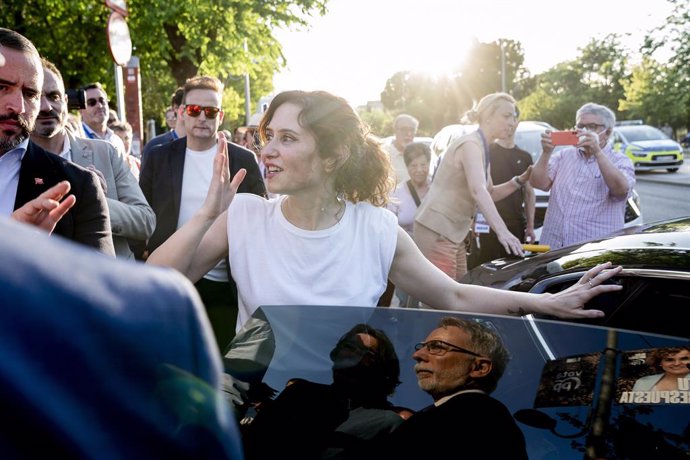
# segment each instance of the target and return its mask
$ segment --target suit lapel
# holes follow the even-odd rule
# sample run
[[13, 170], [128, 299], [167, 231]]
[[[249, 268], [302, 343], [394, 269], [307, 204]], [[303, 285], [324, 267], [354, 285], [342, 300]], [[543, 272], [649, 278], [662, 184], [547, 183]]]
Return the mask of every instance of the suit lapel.
[[58, 182], [58, 173], [55, 163], [50, 161], [50, 154], [41, 149], [30, 141], [21, 163], [17, 192], [14, 207], [16, 209], [39, 195]]
[[179, 212], [181, 204], [181, 197], [186, 148], [186, 137], [175, 143], [170, 160], [170, 175], [173, 191], [172, 189], [172, 194], [174, 202], [174, 209], [176, 209], [178, 214], [175, 218], [175, 225], [177, 225], [177, 221], [179, 218]]
[[72, 162], [86, 168], [91, 165], [95, 165], [94, 158], [94, 153], [92, 149], [86, 143], [80, 144], [76, 143], [74, 138], [70, 135], [68, 135], [70, 146]]

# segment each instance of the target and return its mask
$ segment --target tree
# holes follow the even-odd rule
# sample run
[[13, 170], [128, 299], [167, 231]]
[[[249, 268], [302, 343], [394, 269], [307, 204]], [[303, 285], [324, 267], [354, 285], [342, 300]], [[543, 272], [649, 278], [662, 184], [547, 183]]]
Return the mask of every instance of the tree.
[[545, 121], [560, 129], [573, 127], [576, 110], [588, 99], [584, 94], [588, 89], [581, 79], [580, 65], [576, 60], [559, 64], [536, 77], [537, 83], [537, 89], [528, 96], [518, 101], [522, 119]]
[[[528, 77], [528, 72], [524, 67], [524, 52], [520, 43], [510, 39], [500, 39], [494, 42], [486, 43], [475, 42], [461, 68], [463, 83], [473, 93], [473, 99], [477, 101], [487, 94], [502, 91], [512, 93], [516, 85], [515, 81]], [[502, 69], [505, 69], [505, 80], [502, 75]]]
[[[143, 0], [129, 0], [127, 20], [134, 49], [141, 62], [142, 95], [145, 118], [160, 118], [172, 92], [188, 78], [198, 74], [210, 74], [218, 77], [226, 83], [225, 103], [226, 119], [232, 120], [243, 114], [243, 82], [234, 78], [249, 73], [255, 100], [271, 92], [273, 74], [285, 64], [280, 45], [271, 32], [275, 27], [306, 26], [311, 15], [325, 13], [327, 0], [198, 0], [194, 2], [171, 2]], [[33, 41], [39, 51], [59, 67], [68, 87], [76, 87], [92, 81], [102, 81], [110, 94], [114, 93], [113, 63], [107, 48], [105, 29], [109, 11], [102, 2], [90, 0], [0, 0], [0, 9], [3, 13], [0, 24], [21, 33]], [[245, 38], [248, 46], [248, 52], [243, 51]]]
[[684, 87], [680, 92], [678, 82], [678, 76], [671, 66], [660, 64], [650, 57], [646, 56], [641, 63], [633, 69], [631, 78], [624, 83], [625, 99], [620, 102], [620, 110], [628, 119], [644, 119], [647, 124], [658, 126], [668, 123], [674, 127], [682, 126], [687, 116], [688, 94]]
[[432, 76], [422, 72], [405, 71], [396, 73], [388, 79], [381, 94], [381, 101], [386, 109], [396, 114], [404, 112], [409, 113], [420, 120], [419, 134], [424, 135], [432, 135], [448, 124], [459, 123], [464, 113], [471, 108], [479, 99], [487, 94], [501, 90], [501, 44], [505, 58], [506, 88], [508, 92], [530, 88], [528, 84], [520, 85], [517, 80], [527, 80], [529, 74], [523, 65], [524, 55], [521, 44], [513, 40], [501, 39], [492, 43], [483, 43], [475, 42], [469, 53], [465, 63], [459, 62], [452, 73], [440, 76]]
[[536, 90], [518, 102], [523, 118], [545, 121], [561, 129], [572, 127], [574, 123], [577, 109], [585, 103], [594, 102], [605, 105], [614, 111], [618, 111], [619, 100], [624, 99], [623, 82], [628, 78], [627, 71], [629, 53], [621, 44], [617, 35], [611, 34], [601, 40], [592, 39], [584, 48], [580, 50], [581, 54], [576, 59], [558, 64], [534, 78]]
[[393, 124], [394, 118], [391, 113], [383, 110], [377, 110], [359, 109], [358, 113], [363, 121], [368, 125], [371, 133], [381, 138], [385, 137], [391, 133], [393, 133]]
[[663, 49], [667, 50], [671, 56], [668, 62], [668, 72], [670, 79], [665, 88], [678, 98], [677, 102], [684, 107], [681, 113], [675, 115], [669, 122], [672, 126], [686, 128], [690, 125], [690, 98], [686, 89], [690, 86], [690, 0], [667, 0], [674, 6], [672, 11], [662, 25], [653, 30], [647, 35], [642, 51], [649, 57], [654, 57], [656, 52]]

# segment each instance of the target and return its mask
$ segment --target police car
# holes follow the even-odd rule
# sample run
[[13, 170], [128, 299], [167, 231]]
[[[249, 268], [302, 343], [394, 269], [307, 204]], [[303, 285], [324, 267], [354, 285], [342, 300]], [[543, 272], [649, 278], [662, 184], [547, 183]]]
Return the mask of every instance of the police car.
[[638, 122], [627, 123], [623, 122], [614, 127], [613, 131], [614, 141], [614, 150], [626, 154], [632, 161], [636, 171], [644, 171], [660, 169], [665, 169], [670, 173], [676, 173], [683, 163], [683, 150], [680, 144], [671, 139], [660, 130], [652, 126], [642, 124]]

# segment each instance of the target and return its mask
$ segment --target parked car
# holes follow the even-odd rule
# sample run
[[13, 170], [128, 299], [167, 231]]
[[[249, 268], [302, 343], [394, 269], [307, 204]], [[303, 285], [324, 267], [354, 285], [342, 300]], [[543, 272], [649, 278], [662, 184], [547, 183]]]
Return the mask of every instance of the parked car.
[[585, 271], [601, 262], [608, 261], [623, 267], [622, 273], [609, 282], [623, 286], [622, 290], [597, 297], [585, 307], [600, 309], [606, 313], [606, 317], [578, 322], [654, 333], [690, 337], [690, 328], [685, 320], [681, 320], [690, 305], [690, 217], [680, 218], [630, 227], [607, 237], [524, 258], [507, 258], [495, 260], [477, 267], [466, 274], [462, 281], [466, 283], [527, 292], [558, 292], [572, 285]]
[[679, 143], [671, 139], [659, 129], [648, 125], [631, 124], [617, 126], [613, 128], [614, 144], [614, 150], [625, 153], [632, 161], [637, 171], [646, 171], [660, 169], [666, 169], [670, 174], [678, 171], [684, 160], [683, 148]]
[[[530, 460], [583, 459], [583, 451], [595, 443], [600, 446], [599, 458], [640, 460], [685, 458], [690, 448], [685, 433], [690, 415], [690, 404], [655, 403], [643, 404], [628, 402], [626, 390], [631, 388], [629, 356], [639, 357], [646, 350], [660, 347], [688, 345], [687, 336], [679, 338], [537, 319], [431, 310], [359, 307], [290, 305], [261, 307], [270, 327], [275, 342], [263, 380], [265, 385], [280, 392], [292, 378], [300, 378], [324, 384], [332, 382], [331, 350], [342, 334], [358, 323], [366, 323], [382, 331], [391, 339], [400, 361], [400, 383], [390, 400], [393, 405], [417, 411], [433, 403], [432, 399], [418, 387], [412, 356], [415, 344], [423, 341], [443, 316], [457, 316], [484, 323], [500, 335], [511, 355], [511, 360], [493, 396], [506, 405], [515, 416], [525, 437]], [[456, 452], [460, 447], [450, 442], [449, 453]], [[593, 438], [594, 426], [601, 430], [601, 437]], [[607, 391], [612, 391], [613, 401], [606, 399]], [[501, 434], [496, 433], [496, 442], [501, 442]], [[469, 418], [473, 414], [458, 414]]]
[[477, 125], [452, 124], [444, 127], [436, 134], [434, 136], [430, 145], [433, 153], [438, 157], [440, 157], [451, 143], [463, 135], [477, 129]]
[[[528, 120], [519, 122], [515, 135], [515, 141], [517, 146], [530, 153], [535, 164], [542, 152], [541, 141], [541, 134], [546, 130], [556, 130], [553, 126], [545, 122]], [[477, 129], [477, 125], [465, 125], [456, 124], [446, 126], [435, 135], [431, 144], [432, 151], [438, 152], [440, 158], [451, 143], [462, 136]], [[535, 220], [534, 224], [537, 241], [539, 240], [548, 204], [549, 192], [535, 189], [536, 200], [535, 209]], [[634, 189], [632, 195], [628, 200], [625, 213], [625, 227], [641, 224], [643, 220], [638, 193]]]

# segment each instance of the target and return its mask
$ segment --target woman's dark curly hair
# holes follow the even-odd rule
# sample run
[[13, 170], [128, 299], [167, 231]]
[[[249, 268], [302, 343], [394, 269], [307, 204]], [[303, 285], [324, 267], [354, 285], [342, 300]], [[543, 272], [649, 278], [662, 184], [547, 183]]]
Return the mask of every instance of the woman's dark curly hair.
[[376, 206], [384, 206], [388, 201], [388, 197], [395, 185], [389, 156], [382, 147], [380, 141], [370, 134], [367, 126], [345, 99], [323, 91], [308, 92], [295, 90], [279, 93], [271, 102], [259, 125], [259, 131], [262, 143], [267, 141], [266, 130], [276, 111], [282, 105], [289, 102], [302, 108], [299, 117], [299, 125], [314, 135], [319, 156], [323, 159], [336, 158], [344, 152], [347, 158], [341, 166], [333, 172], [335, 176], [335, 191], [354, 203], [361, 201], [367, 201]]

